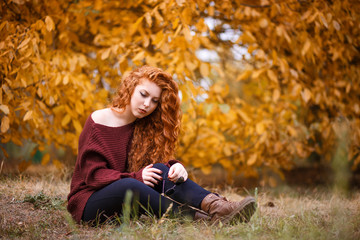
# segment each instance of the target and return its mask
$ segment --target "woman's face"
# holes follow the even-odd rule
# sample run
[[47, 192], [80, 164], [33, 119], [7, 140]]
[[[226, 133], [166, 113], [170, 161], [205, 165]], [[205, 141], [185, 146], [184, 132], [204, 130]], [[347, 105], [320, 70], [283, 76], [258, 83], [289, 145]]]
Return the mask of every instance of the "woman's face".
[[142, 79], [140, 83], [135, 88], [133, 93], [131, 97], [130, 106], [132, 115], [136, 118], [143, 118], [149, 115], [155, 110], [158, 105], [158, 103], [160, 100], [161, 93], [162, 91], [160, 87], [154, 83], [146, 79]]

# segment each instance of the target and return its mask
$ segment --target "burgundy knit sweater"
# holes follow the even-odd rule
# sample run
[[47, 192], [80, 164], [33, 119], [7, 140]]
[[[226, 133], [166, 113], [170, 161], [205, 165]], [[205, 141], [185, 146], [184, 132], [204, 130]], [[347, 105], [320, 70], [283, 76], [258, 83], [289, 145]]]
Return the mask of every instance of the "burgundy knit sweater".
[[[111, 127], [95, 123], [90, 116], [87, 120], [79, 139], [79, 146], [77, 159], [74, 172], [72, 178], [70, 192], [68, 196], [68, 204], [67, 208], [76, 222], [80, 222], [86, 203], [91, 195], [96, 191], [119, 179], [131, 177], [142, 182], [142, 169], [136, 172], [127, 172], [127, 156], [130, 149], [131, 140], [133, 132], [133, 123], [119, 127]], [[173, 164], [179, 162], [175, 160], [170, 160], [166, 165], [170, 167]]]

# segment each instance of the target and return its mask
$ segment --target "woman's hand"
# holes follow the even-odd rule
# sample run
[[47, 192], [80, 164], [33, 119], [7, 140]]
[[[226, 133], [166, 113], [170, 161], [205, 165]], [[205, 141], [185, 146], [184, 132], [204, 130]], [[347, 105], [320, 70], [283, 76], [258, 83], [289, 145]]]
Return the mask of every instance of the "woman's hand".
[[186, 181], [188, 177], [188, 174], [186, 170], [183, 165], [179, 163], [175, 163], [175, 164], [171, 166], [168, 173], [168, 177], [170, 181], [175, 182], [181, 177], [185, 178], [184, 179], [184, 181]]
[[143, 182], [147, 185], [151, 187], [153, 187], [158, 184], [158, 182], [162, 180], [162, 176], [158, 174], [162, 174], [162, 172], [161, 170], [156, 168], [152, 168], [153, 164], [150, 164], [144, 168], [142, 172], [142, 176]]

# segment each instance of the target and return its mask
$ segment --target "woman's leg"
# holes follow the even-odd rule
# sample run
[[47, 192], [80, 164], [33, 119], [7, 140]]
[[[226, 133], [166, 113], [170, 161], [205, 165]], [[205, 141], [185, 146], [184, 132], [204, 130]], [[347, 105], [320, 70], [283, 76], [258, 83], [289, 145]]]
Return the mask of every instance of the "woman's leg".
[[[96, 220], [100, 222], [104, 222], [110, 217], [116, 215], [120, 216], [122, 213], [123, 204], [125, 200], [126, 191], [131, 190], [133, 194], [132, 201], [132, 206], [136, 205], [136, 200], [142, 205], [138, 207], [139, 211], [138, 215], [146, 212], [146, 210], [158, 217], [163, 215], [172, 202], [168, 199], [163, 197], [156, 191], [138, 180], [130, 178], [125, 178], [114, 182], [92, 194], [86, 205], [83, 213], [82, 220], [86, 222]], [[175, 203], [173, 208], [176, 212], [177, 205]], [[143, 209], [144, 206], [147, 210]]]
[[[155, 186], [155, 190], [162, 193], [172, 189], [174, 190], [170, 197], [175, 200], [181, 203], [186, 203], [202, 210], [209, 214], [212, 222], [221, 221], [225, 223], [234, 219], [238, 219], [242, 222], [248, 222], [256, 209], [256, 203], [254, 198], [249, 196], [239, 202], [235, 202], [229, 201], [225, 198], [217, 194], [212, 193], [204, 189], [189, 179], [181, 184], [176, 185], [168, 180], [168, 174], [169, 168], [163, 164], [154, 164], [154, 167], [162, 170], [162, 176], [164, 180], [159, 184]], [[200, 219], [207, 219], [203, 215]]]
[[164, 193], [168, 190], [172, 188], [174, 190], [170, 197], [175, 200], [181, 203], [184, 203], [197, 208], [200, 208], [201, 202], [210, 192], [201, 187], [190, 179], [180, 184], [176, 185], [168, 179], [168, 173], [169, 169], [166, 165], [161, 163], [156, 163], [153, 167], [162, 170], [162, 175], [163, 180], [153, 188], [160, 193]]

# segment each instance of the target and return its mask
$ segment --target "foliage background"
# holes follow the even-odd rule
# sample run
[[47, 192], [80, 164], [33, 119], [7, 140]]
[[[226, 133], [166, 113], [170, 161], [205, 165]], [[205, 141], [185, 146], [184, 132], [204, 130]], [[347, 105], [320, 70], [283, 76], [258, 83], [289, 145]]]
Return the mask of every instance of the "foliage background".
[[259, 177], [274, 186], [273, 172], [283, 177], [282, 171], [303, 165], [328, 165], [334, 157], [339, 139], [346, 145], [339, 160], [354, 171], [360, 166], [360, 80], [359, 76], [360, 24], [360, 2], [352, 0], [314, 1], [274, 1], [270, 0], [252, 1], [163, 0], [113, 1], [97, 0], [67, 1], [5, 0], [0, 2], [0, 82], [1, 149], [5, 159], [9, 157], [6, 149], [10, 142], [21, 146], [26, 139], [32, 142], [32, 156], [42, 151], [41, 162], [44, 166], [50, 162], [61, 168], [63, 163], [46, 146], [54, 148], [70, 148], [76, 153], [79, 134], [86, 119], [92, 111], [104, 107], [124, 75], [136, 67], [146, 64], [159, 67], [171, 73], [180, 85], [183, 114], [183, 129], [177, 152], [178, 159], [208, 174], [214, 165], [221, 165], [228, 173], [229, 180], [238, 175], [249, 177]]

